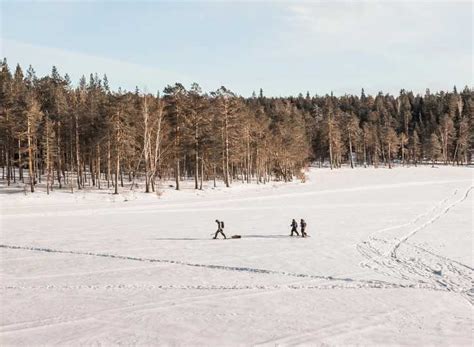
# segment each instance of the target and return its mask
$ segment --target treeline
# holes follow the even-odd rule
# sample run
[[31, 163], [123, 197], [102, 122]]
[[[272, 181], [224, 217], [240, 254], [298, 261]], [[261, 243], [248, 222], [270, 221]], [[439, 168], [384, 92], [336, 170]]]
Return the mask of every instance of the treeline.
[[271, 180], [292, 180], [295, 176], [304, 179], [303, 169], [311, 162], [328, 163], [334, 169], [345, 163], [355, 165], [391, 165], [396, 160], [405, 165], [414, 165], [426, 161], [463, 164], [470, 162], [473, 139], [473, 92], [467, 87], [461, 92], [416, 95], [403, 91], [396, 97], [389, 95], [366, 96], [362, 90], [361, 96], [304, 96], [281, 98], [266, 98], [262, 92], [249, 98], [240, 97], [224, 87], [210, 93], [204, 93], [196, 83], [187, 88], [178, 83], [167, 87], [160, 93], [152, 94], [137, 90], [133, 92], [110, 90], [106, 76], [90, 75], [89, 79], [82, 77], [77, 87], [73, 87], [68, 75], [62, 76], [54, 66], [49, 76], [38, 78], [30, 65], [25, 74], [19, 64], [12, 73], [5, 58], [1, 64], [0, 83], [0, 162], [3, 178], [8, 183], [19, 181], [29, 185], [31, 192], [43, 179], [48, 192], [54, 188], [82, 189], [86, 186], [114, 188], [115, 193], [127, 182], [145, 181], [145, 192], [155, 191], [157, 180], [173, 179], [178, 190], [182, 180], [193, 178], [195, 189], [202, 189], [204, 181], [222, 180], [229, 187], [233, 181], [265, 183]]
[[424, 97], [402, 89], [398, 97], [380, 93], [376, 96], [366, 96], [362, 88], [361, 96], [346, 95], [338, 98], [333, 96], [315, 97], [310, 96], [287, 99], [303, 112], [312, 146], [314, 159], [323, 162], [328, 159], [331, 168], [339, 168], [343, 162], [352, 166], [359, 165], [372, 165], [376, 167], [382, 164], [391, 168], [393, 162], [397, 161], [404, 165], [416, 165], [423, 162], [435, 163], [440, 161], [445, 164], [461, 165], [471, 163], [474, 138], [473, 116], [474, 106], [474, 92], [467, 87], [459, 94], [455, 86], [453, 92], [440, 92], [433, 94], [427, 89]]
[[62, 77], [54, 66], [50, 76], [38, 78], [31, 67], [24, 73], [19, 65], [12, 74], [5, 59], [2, 64], [0, 77], [1, 155], [2, 175], [9, 183], [18, 179], [28, 184], [33, 193], [36, 183], [45, 180], [48, 192], [53, 186], [61, 188], [66, 185], [70, 189], [81, 189], [88, 185], [99, 187], [114, 186], [116, 194], [125, 181], [144, 180], [146, 192], [154, 191], [157, 179], [174, 179], [176, 189], [180, 189], [180, 181], [193, 176], [195, 189], [202, 189], [204, 181], [222, 179], [227, 187], [235, 180], [247, 182], [265, 183], [272, 179], [289, 181], [300, 173], [300, 169], [307, 164], [311, 151], [302, 114], [291, 102], [277, 102], [268, 109], [261, 99], [240, 97], [223, 87], [209, 94], [203, 93], [198, 85], [194, 84], [188, 89], [179, 84], [166, 87], [160, 96], [142, 92], [110, 91], [106, 75], [102, 79], [95, 75], [81, 79], [77, 87], [73, 87], [68, 76]]

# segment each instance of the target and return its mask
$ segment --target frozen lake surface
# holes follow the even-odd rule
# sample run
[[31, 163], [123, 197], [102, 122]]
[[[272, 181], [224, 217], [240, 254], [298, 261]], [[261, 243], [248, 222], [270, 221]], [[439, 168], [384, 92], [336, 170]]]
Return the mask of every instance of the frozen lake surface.
[[[413, 167], [392, 169], [311, 169], [307, 183], [253, 185], [237, 184], [229, 189], [221, 187], [200, 192], [189, 189], [177, 192], [168, 187], [161, 196], [136, 192], [115, 196], [104, 191], [73, 194], [62, 192], [27, 194], [0, 186], [1, 220], [1, 285], [0, 344], [6, 345], [70, 344], [251, 345], [393, 344], [414, 345], [472, 345], [473, 289], [473, 193], [472, 169], [447, 167]], [[307, 220], [310, 238], [289, 238], [291, 218]], [[240, 234], [243, 238], [234, 240], [212, 240], [211, 235], [216, 229], [215, 219], [224, 220], [226, 235]]]

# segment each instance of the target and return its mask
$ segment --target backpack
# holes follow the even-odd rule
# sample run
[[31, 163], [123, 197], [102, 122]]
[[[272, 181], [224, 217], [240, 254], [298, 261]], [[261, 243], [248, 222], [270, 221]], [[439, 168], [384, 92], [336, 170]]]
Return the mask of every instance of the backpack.
[[221, 226], [222, 230], [224, 227], [224, 223], [225, 222], [221, 221]]

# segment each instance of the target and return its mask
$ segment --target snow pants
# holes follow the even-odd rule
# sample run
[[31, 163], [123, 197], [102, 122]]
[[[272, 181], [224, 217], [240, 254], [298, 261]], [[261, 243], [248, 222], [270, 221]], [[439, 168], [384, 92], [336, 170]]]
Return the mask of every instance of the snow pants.
[[223, 235], [221, 236], [225, 237], [223, 238], [226, 239], [226, 235], [223, 233], [222, 229], [218, 229], [215, 234], [214, 239], [216, 239], [219, 233]]

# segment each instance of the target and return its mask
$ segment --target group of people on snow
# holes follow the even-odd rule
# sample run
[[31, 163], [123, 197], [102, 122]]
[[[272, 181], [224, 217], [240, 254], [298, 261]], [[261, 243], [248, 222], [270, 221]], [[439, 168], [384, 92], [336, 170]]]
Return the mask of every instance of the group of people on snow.
[[[217, 224], [218, 228], [214, 235], [213, 239], [217, 239], [217, 237], [220, 233], [225, 239], [227, 238], [223, 231], [224, 227], [224, 222], [216, 219], [215, 221]], [[291, 227], [291, 232], [290, 236], [294, 236], [294, 232], [298, 236], [300, 236], [297, 229], [298, 229], [298, 224], [295, 219], [292, 219], [292, 221], [290, 225]], [[304, 237], [303, 238], [308, 236], [305, 230], [307, 225], [304, 219], [300, 219], [300, 225], [301, 237]]]
[[[300, 236], [297, 230], [298, 226], [298, 224], [295, 219], [292, 219], [292, 221], [290, 225], [291, 227], [291, 232], [290, 236], [294, 236], [294, 233], [296, 233], [296, 236]], [[301, 237], [303, 237], [303, 238], [308, 236], [306, 232], [305, 232], [307, 224], [306, 223], [304, 219], [301, 219], [300, 222]]]

